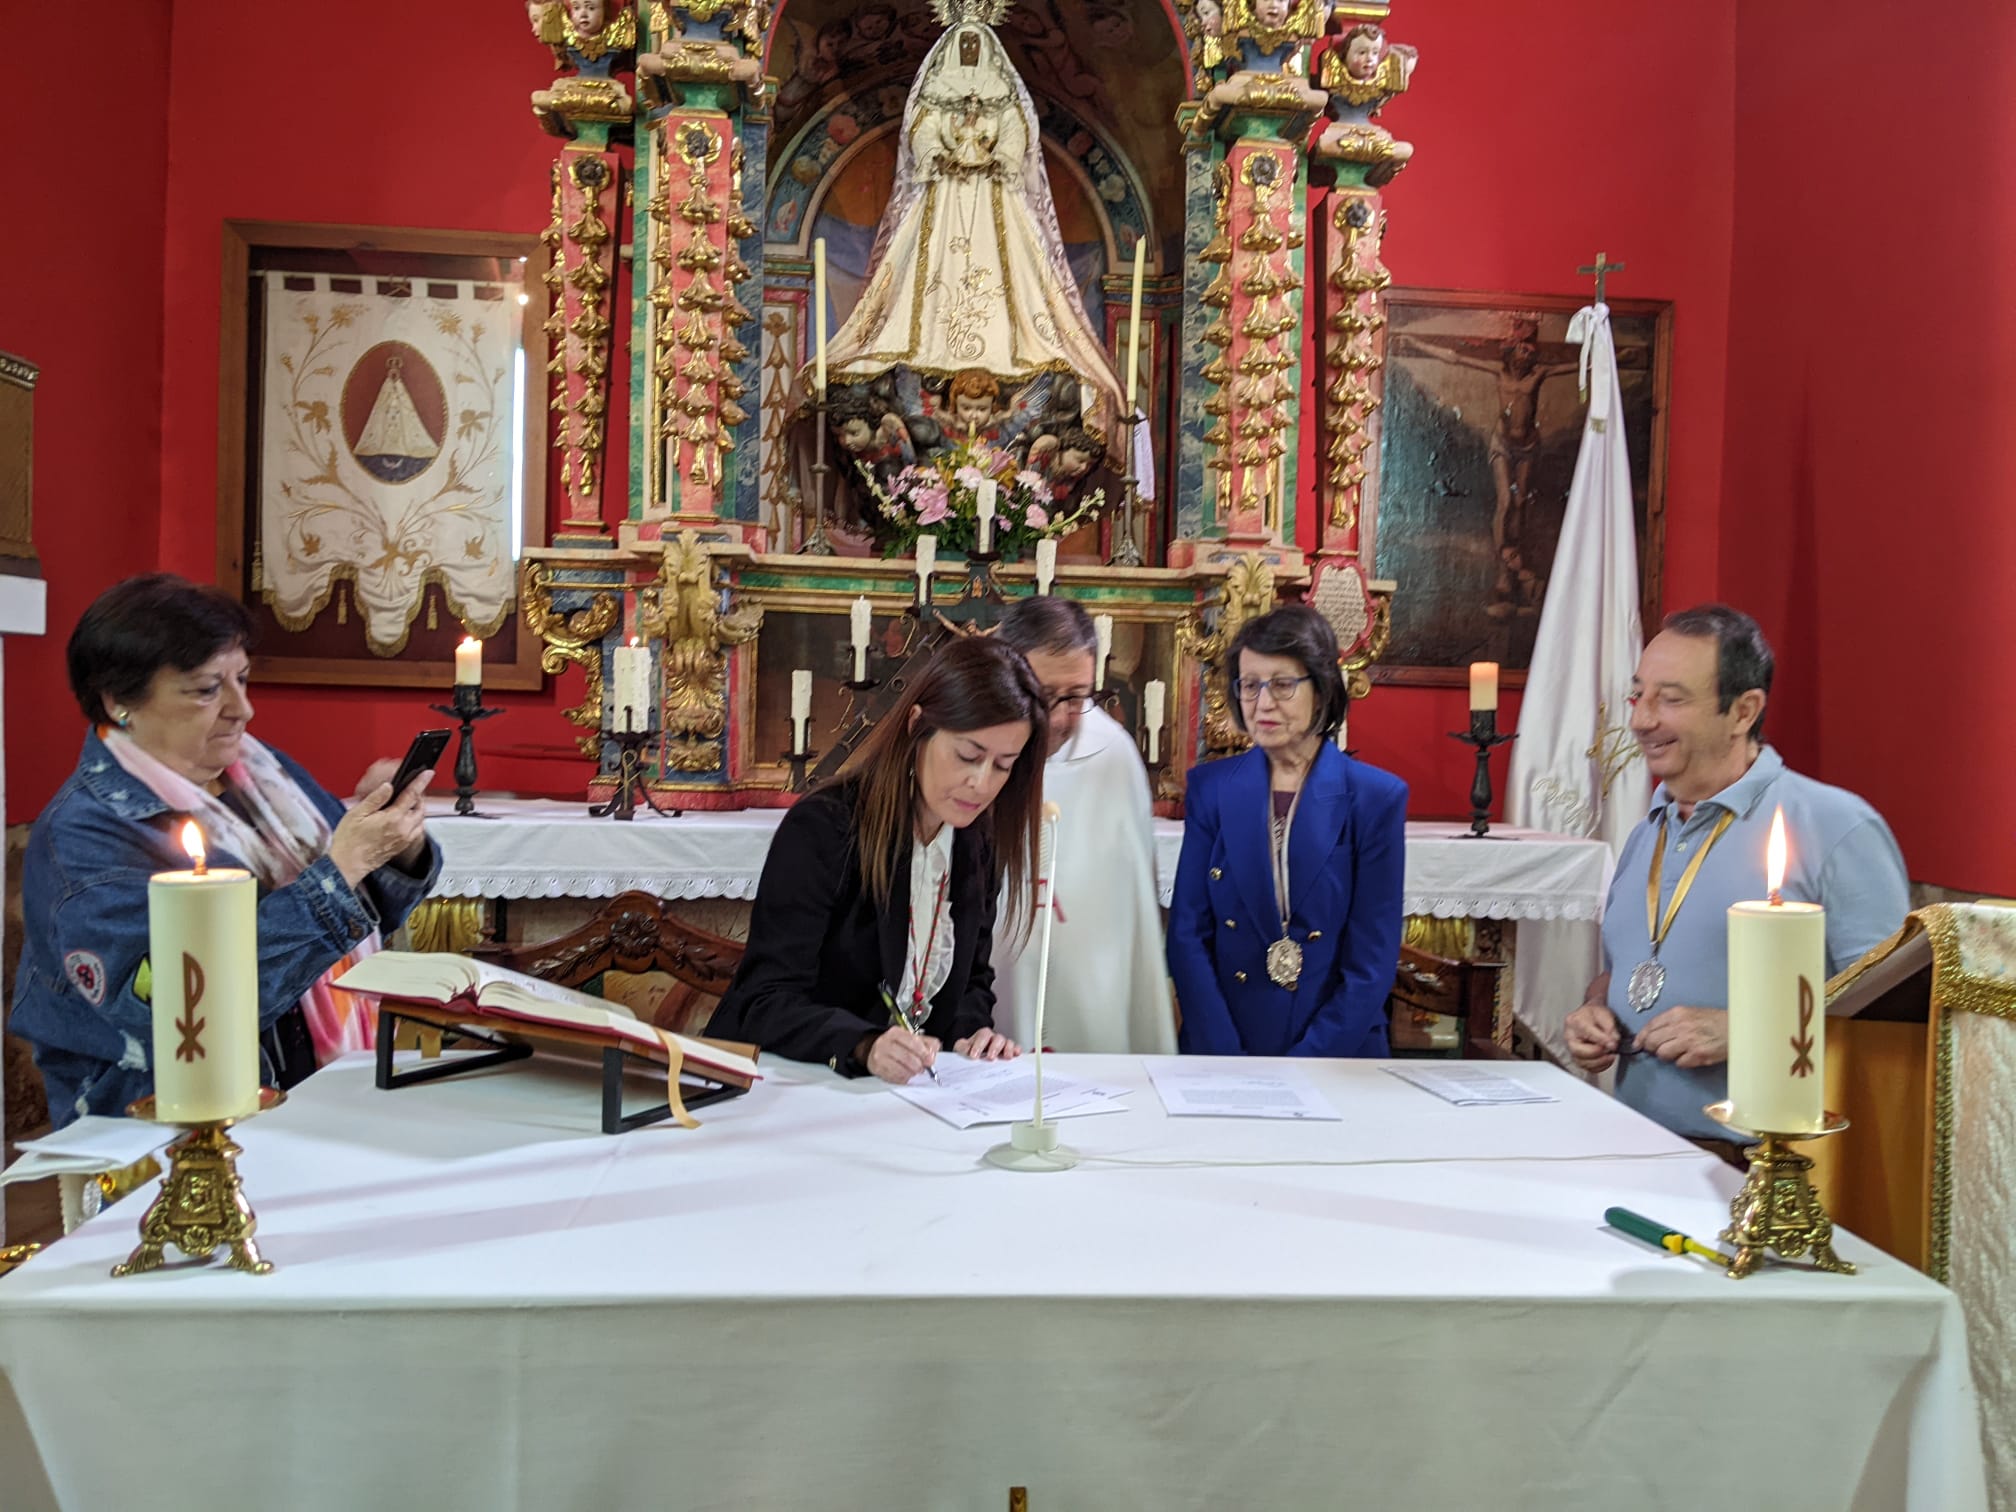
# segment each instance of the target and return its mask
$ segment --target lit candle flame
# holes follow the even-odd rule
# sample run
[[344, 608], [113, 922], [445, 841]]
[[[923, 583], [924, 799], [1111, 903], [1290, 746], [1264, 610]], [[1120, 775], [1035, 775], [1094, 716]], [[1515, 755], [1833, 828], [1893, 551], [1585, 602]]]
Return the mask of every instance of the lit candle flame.
[[639, 646], [641, 642], [638, 636], [633, 634], [629, 638], [628, 643], [630, 647], [634, 648]]
[[1767, 848], [1767, 882], [1770, 903], [1775, 907], [1781, 903], [1781, 894], [1787, 863], [1787, 839], [1782, 806], [1776, 810], [1770, 832]]
[[192, 860], [195, 874], [199, 876], [206, 874], [207, 853], [202, 834], [194, 819], [185, 822], [181, 832], [181, 844]]

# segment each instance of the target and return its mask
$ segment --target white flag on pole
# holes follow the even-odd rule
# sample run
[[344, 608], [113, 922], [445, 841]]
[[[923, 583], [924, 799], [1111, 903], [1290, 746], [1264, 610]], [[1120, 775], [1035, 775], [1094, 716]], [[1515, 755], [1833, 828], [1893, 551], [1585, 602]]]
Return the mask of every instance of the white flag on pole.
[[1642, 648], [1634, 509], [1620, 388], [1607, 306], [1599, 303], [1579, 311], [1569, 326], [1568, 338], [1581, 344], [1580, 373], [1590, 404], [1524, 694], [1506, 795], [1507, 822], [1560, 833], [1601, 838], [1616, 852], [1649, 805], [1650, 785], [1642, 755], [1629, 734], [1628, 690]]

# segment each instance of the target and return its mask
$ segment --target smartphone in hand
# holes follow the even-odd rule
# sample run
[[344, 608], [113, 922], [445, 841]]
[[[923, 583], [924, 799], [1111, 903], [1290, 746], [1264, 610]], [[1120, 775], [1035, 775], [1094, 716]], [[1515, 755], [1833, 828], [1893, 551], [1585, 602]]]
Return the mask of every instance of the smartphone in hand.
[[451, 738], [452, 731], [445, 729], [431, 729], [417, 732], [392, 780], [392, 790], [395, 798], [422, 772], [431, 773], [443, 755]]

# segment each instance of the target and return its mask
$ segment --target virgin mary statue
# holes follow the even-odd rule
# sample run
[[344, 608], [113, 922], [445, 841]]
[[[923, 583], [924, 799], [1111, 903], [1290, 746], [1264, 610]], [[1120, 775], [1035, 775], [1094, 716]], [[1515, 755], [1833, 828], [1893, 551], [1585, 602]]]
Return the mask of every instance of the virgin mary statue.
[[949, 28], [925, 57], [906, 101], [892, 193], [871, 252], [869, 279], [854, 309], [828, 345], [829, 382], [868, 380], [898, 365], [940, 379], [971, 369], [985, 370], [1009, 387], [1046, 372], [1066, 372], [1078, 379], [1086, 421], [1113, 442], [1122, 405], [1122, 383], [1088, 319], [1066, 259], [1042, 157], [1032, 97], [990, 24], [1006, 7], [997, 0], [945, 0], [936, 7]]

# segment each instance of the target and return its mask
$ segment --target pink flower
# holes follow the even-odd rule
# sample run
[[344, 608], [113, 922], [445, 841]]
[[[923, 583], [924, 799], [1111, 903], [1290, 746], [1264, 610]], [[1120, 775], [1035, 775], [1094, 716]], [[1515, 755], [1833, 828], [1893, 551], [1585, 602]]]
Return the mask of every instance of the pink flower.
[[1051, 496], [1047, 481], [1036, 470], [1024, 468], [1015, 474], [1014, 482], [1040, 502], [1047, 502]]
[[830, 139], [844, 148], [859, 136], [860, 128], [858, 121], [851, 114], [839, 113], [829, 118], [827, 129]]
[[956, 481], [976, 493], [987, 476], [977, 467], [969, 465], [958, 468], [955, 473]]
[[1045, 528], [1049, 524], [1047, 513], [1039, 504], [1032, 503], [1027, 508], [1025, 518], [1027, 525], [1032, 528], [1039, 529]]
[[947, 489], [942, 485], [920, 489], [918, 495], [918, 523], [923, 526], [929, 526], [945, 519], [949, 510], [949, 495]]

